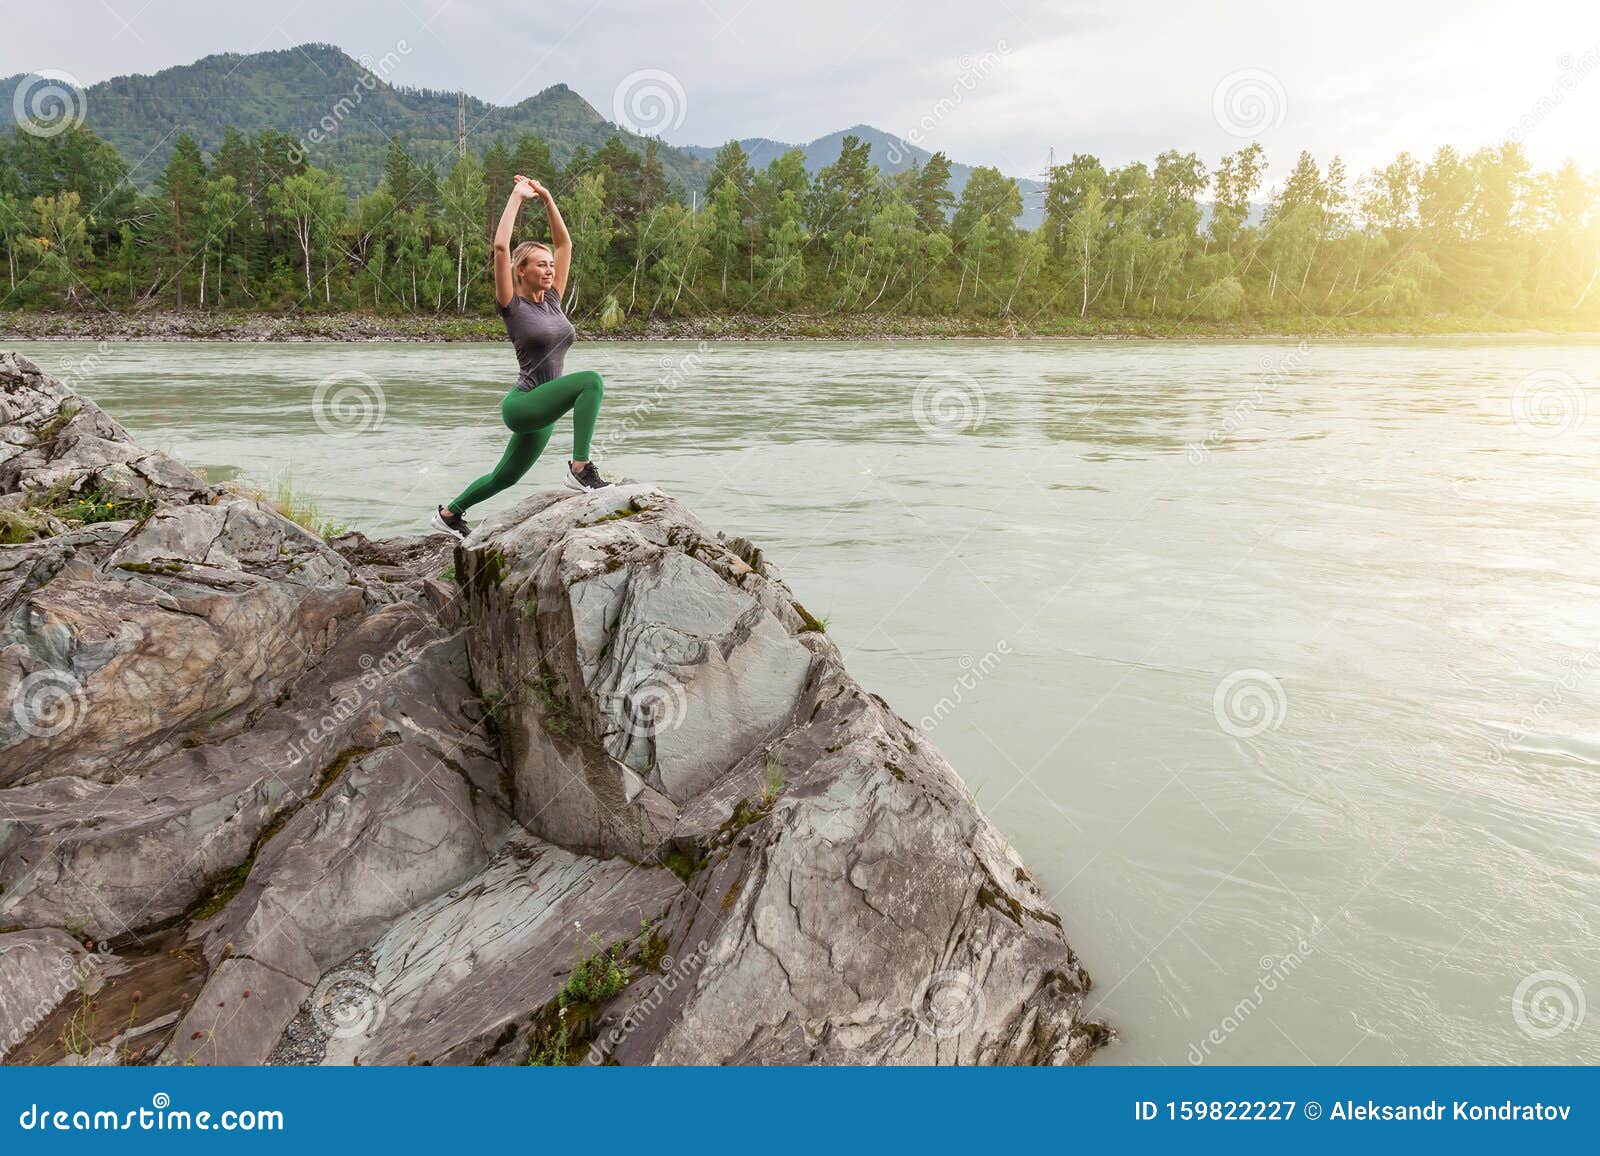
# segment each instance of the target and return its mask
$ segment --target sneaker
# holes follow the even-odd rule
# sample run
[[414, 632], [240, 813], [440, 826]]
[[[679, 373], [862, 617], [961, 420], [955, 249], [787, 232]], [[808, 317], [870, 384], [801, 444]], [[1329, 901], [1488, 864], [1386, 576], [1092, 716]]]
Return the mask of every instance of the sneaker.
[[586, 464], [581, 470], [575, 473], [569, 460], [565, 484], [570, 488], [581, 491], [590, 491], [608, 487], [612, 484], [601, 477], [592, 461]]
[[433, 526], [450, 534], [463, 541], [467, 539], [471, 531], [469, 526], [460, 514], [442, 507], [437, 507], [431, 521]]

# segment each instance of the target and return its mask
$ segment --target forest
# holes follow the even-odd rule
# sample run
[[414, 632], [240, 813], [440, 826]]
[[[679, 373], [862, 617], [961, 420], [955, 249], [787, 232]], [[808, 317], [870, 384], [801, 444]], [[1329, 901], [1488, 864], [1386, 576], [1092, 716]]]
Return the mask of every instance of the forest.
[[[489, 235], [516, 172], [550, 185], [576, 243], [567, 310], [603, 329], [651, 318], [793, 314], [978, 318], [1043, 333], [1058, 325], [1120, 322], [1297, 324], [1316, 318], [1401, 326], [1441, 315], [1486, 328], [1533, 324], [1575, 329], [1600, 321], [1600, 185], [1571, 164], [1536, 172], [1516, 142], [1464, 154], [1443, 146], [1425, 161], [1404, 153], [1382, 168], [1353, 177], [1336, 156], [1323, 163], [1304, 152], [1278, 180], [1255, 142], [1209, 164], [1193, 153], [1163, 152], [1151, 162], [1111, 167], [1080, 153], [1049, 171], [1043, 226], [1030, 232], [1013, 223], [1022, 209], [1017, 183], [993, 168], [976, 168], [958, 197], [949, 191], [950, 161], [941, 153], [892, 177], [878, 171], [866, 142], [848, 136], [837, 161], [811, 175], [797, 149], [757, 171], [736, 141], [721, 148], [703, 189], [686, 189], [665, 172], [654, 140], [635, 151], [619, 136], [556, 165], [546, 141], [530, 134], [435, 167], [390, 141], [378, 187], [356, 192], [339, 172], [315, 166], [290, 135], [229, 129], [211, 155], [183, 136], [157, 179], [141, 191], [116, 149], [82, 126], [49, 137], [22, 130], [0, 143], [0, 244], [5, 254], [3, 310], [135, 312], [156, 309], [490, 316]], [[520, 222], [519, 240], [547, 232], [537, 203]]]

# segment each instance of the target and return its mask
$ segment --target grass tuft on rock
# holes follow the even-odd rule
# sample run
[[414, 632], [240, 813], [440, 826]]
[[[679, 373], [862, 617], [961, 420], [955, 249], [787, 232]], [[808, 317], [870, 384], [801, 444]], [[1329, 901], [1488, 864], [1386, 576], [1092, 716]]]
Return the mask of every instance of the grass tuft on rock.
[[539, 699], [543, 707], [543, 725], [546, 732], [559, 739], [567, 739], [574, 736], [581, 725], [581, 716], [566, 694], [559, 678], [547, 663], [541, 659], [537, 679], [527, 679], [527, 684]]
[[292, 471], [285, 470], [274, 482], [271, 491], [257, 485], [244, 491], [249, 498], [267, 506], [312, 534], [325, 540], [331, 539], [349, 531], [350, 527], [335, 522], [325, 517], [319, 503], [315, 499], [296, 491]]
[[[530, 1032], [527, 1066], [567, 1066], [579, 1064], [597, 1032], [597, 1017], [601, 1008], [622, 992], [629, 982], [632, 962], [625, 956], [627, 941], [607, 946], [598, 934], [591, 933], [585, 941], [580, 935], [575, 944], [576, 964], [554, 1000], [538, 1011]], [[654, 949], [654, 940], [649, 938], [649, 926], [646, 921], [640, 932], [646, 936], [646, 952]], [[665, 952], [664, 940], [654, 958], [658, 961]]]
[[61, 431], [82, 409], [81, 403], [69, 400], [61, 404], [56, 413], [35, 431], [33, 445], [37, 447], [47, 445], [55, 440]]
[[155, 502], [149, 498], [120, 498], [103, 488], [95, 487], [80, 492], [72, 490], [68, 483], [61, 483], [44, 492], [33, 495], [24, 509], [17, 514], [21, 519], [34, 521], [36, 527], [42, 529], [41, 515], [53, 516], [73, 528], [108, 522], [142, 519], [155, 510]]
[[799, 601], [793, 601], [792, 606], [801, 619], [802, 625], [799, 633], [815, 632], [820, 633], [826, 632], [827, 625], [825, 621], [814, 617]]
[[628, 982], [628, 970], [617, 945], [607, 947], [597, 933], [588, 936], [587, 951], [581, 941], [578, 947], [579, 961], [558, 994], [558, 1005], [564, 1008], [605, 1003], [619, 994]]

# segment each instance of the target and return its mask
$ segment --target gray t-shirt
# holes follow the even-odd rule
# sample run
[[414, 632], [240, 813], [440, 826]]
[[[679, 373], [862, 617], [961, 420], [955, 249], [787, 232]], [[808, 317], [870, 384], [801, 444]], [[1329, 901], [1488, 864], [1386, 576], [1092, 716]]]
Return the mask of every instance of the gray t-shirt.
[[576, 338], [575, 329], [562, 311], [558, 292], [552, 287], [544, 291], [540, 303], [515, 293], [509, 306], [497, 306], [516, 351], [520, 369], [516, 389], [526, 392], [563, 374], [565, 354]]

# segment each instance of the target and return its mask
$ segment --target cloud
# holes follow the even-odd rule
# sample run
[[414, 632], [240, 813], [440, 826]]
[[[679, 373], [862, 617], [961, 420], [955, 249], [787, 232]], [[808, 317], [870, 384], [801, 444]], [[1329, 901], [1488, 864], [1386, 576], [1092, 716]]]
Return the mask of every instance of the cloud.
[[[1384, 162], [1402, 148], [1426, 155], [1445, 142], [1467, 149], [1500, 141], [1561, 77], [1558, 57], [1594, 50], [1600, 31], [1586, 0], [1542, 4], [1539, 19], [1489, 0], [1349, 0], [1337, 5], [1271, 0], [1144, 0], [1136, 6], [1063, 0], [894, 0], [868, 7], [850, 0], [703, 0], [667, 5], [639, 0], [578, 0], [558, 7], [510, 0], [285, 0], [285, 5], [216, 5], [213, 0], [60, 0], [49, 8], [14, 6], [0, 50], [0, 75], [44, 67], [64, 70], [87, 81], [181, 64], [213, 52], [278, 49], [314, 40], [380, 56], [402, 38], [412, 47], [397, 83], [449, 89], [459, 85], [493, 103], [512, 103], [564, 81], [609, 117], [617, 83], [641, 68], [675, 75], [687, 95], [686, 115], [667, 137], [674, 144], [717, 144], [736, 135], [803, 141], [861, 122], [903, 134], [949, 97], [968, 60], [1007, 44], [1005, 62], [942, 114], [921, 143], [969, 163], [994, 164], [1018, 176], [1039, 170], [1052, 146], [1058, 157], [1089, 150], [1112, 164], [1151, 158], [1165, 147], [1196, 151], [1209, 160], [1239, 145], [1212, 117], [1212, 93], [1221, 78], [1243, 67], [1271, 72], [1287, 96], [1286, 116], [1263, 140], [1278, 171], [1303, 147], [1323, 159], [1340, 151], [1354, 170]], [[1574, 151], [1590, 166], [1600, 162], [1591, 127], [1600, 116], [1600, 74], [1570, 90], [1525, 142], [1536, 163], [1553, 164]]]

